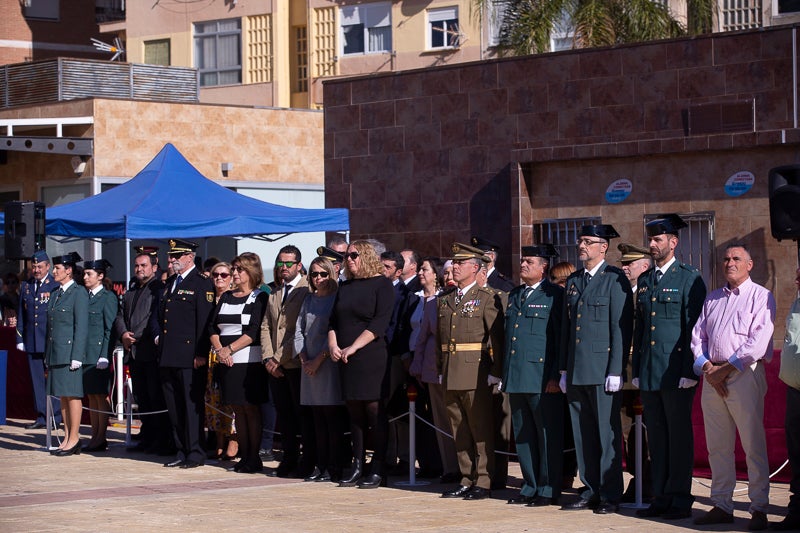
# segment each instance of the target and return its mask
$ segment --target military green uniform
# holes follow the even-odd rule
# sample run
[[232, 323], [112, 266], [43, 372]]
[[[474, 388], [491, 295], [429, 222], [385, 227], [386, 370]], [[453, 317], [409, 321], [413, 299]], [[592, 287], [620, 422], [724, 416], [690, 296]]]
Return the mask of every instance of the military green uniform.
[[581, 478], [588, 489], [581, 497], [592, 502], [605, 501], [614, 503], [620, 501], [623, 490], [623, 481], [621, 461], [621, 423], [619, 414], [621, 405], [621, 392], [606, 392], [604, 386], [607, 376], [622, 376], [625, 360], [630, 349], [633, 321], [631, 285], [620, 268], [603, 263], [587, 285], [585, 279], [586, 269], [575, 271], [567, 280], [565, 289], [564, 323], [561, 367], [567, 373], [567, 397], [569, 403], [578, 462]]
[[561, 492], [563, 453], [563, 421], [562, 394], [544, 393], [547, 382], [559, 380], [559, 350], [564, 290], [545, 279], [536, 288], [529, 291], [526, 285], [519, 286], [510, 293], [505, 316], [506, 347], [504, 359], [503, 390], [509, 394], [516, 449], [524, 481], [519, 495], [527, 497], [539, 496], [556, 499]]
[[693, 459], [692, 405], [696, 387], [679, 388], [680, 378], [697, 379], [692, 369], [694, 360], [690, 346], [692, 329], [700, 314], [706, 293], [706, 287], [699, 272], [694, 267], [680, 263], [676, 259], [657, 283], [655, 267], [638, 277], [636, 300], [636, 320], [632, 366], [633, 378], [638, 378], [644, 410], [644, 421], [647, 428], [650, 451], [654, 500], [652, 506], [662, 512], [670, 509], [689, 510], [694, 500], [691, 494]]
[[487, 382], [488, 375], [499, 377], [502, 371], [502, 349], [494, 350], [494, 359], [490, 354], [490, 346], [503, 347], [503, 308], [500, 296], [493, 290], [472, 285], [456, 305], [457, 291], [452, 291], [438, 299], [437, 365], [445, 388], [445, 402], [453, 433], [462, 480], [461, 484], [465, 486], [475, 485], [488, 490], [491, 484], [489, 472], [494, 470], [494, 449], [492, 403], [492, 394]]
[[54, 396], [83, 398], [82, 370], [70, 370], [71, 361], [86, 362], [88, 330], [88, 294], [84, 288], [73, 281], [65, 291], [61, 287], [51, 292], [48, 308], [47, 333], [45, 348], [45, 362], [49, 370], [47, 380], [47, 393]]

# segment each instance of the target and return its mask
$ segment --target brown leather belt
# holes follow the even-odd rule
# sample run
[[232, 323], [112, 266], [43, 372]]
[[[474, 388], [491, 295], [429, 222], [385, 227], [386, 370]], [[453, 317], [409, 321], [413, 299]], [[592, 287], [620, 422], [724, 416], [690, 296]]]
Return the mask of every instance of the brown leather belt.
[[471, 351], [480, 351], [484, 348], [482, 343], [450, 343], [448, 344], [444, 344], [441, 346], [442, 352], [448, 352]]

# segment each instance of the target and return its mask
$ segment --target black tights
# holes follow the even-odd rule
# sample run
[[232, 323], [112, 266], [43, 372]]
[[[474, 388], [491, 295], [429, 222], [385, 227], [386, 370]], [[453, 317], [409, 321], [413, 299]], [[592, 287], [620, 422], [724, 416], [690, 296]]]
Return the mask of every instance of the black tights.
[[326, 470], [331, 474], [341, 473], [343, 456], [345, 452], [344, 448], [345, 440], [344, 436], [347, 426], [347, 416], [342, 406], [333, 405], [315, 406], [311, 407], [313, 415], [317, 448], [316, 465], [322, 472]]
[[262, 421], [260, 407], [259, 405], [246, 403], [248, 404], [233, 405], [234, 412], [236, 417], [235, 422], [237, 439], [239, 447], [239, 452], [242, 462], [255, 469], [260, 469], [263, 465], [259, 455], [262, 432]]
[[348, 412], [350, 416], [350, 426], [354, 458], [363, 462], [365, 457], [365, 434], [369, 436], [373, 449], [372, 469], [373, 473], [380, 474], [379, 469], [383, 468], [388, 440], [388, 418], [382, 401], [378, 400], [371, 401], [355, 400], [348, 400], [346, 403]]

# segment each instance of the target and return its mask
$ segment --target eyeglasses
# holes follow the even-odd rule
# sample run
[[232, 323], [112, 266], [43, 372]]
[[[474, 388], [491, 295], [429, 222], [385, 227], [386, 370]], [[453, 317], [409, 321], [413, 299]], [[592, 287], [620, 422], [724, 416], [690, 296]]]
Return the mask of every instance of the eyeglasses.
[[361, 255], [357, 252], [352, 252], [345, 254], [345, 257], [354, 261]]
[[312, 279], [314, 279], [318, 277], [327, 278], [329, 277], [329, 273], [325, 271], [313, 271], [309, 274]]
[[170, 260], [174, 260], [186, 255], [190, 254], [192, 252], [171, 252], [167, 254], [167, 255]]
[[295, 265], [298, 261], [276, 261], [275, 265], [279, 268], [283, 267], [290, 268]]
[[232, 267], [232, 270], [238, 273], [246, 272], [246, 270], [241, 266], [237, 265]]
[[581, 245], [590, 246], [596, 244], [601, 244], [605, 242], [606, 241], [597, 241], [586, 239], [579, 239], [576, 241], [576, 245], [580, 246]]
[[215, 272], [211, 274], [213, 278], [219, 278], [226, 279], [230, 277], [230, 273], [224, 272]]

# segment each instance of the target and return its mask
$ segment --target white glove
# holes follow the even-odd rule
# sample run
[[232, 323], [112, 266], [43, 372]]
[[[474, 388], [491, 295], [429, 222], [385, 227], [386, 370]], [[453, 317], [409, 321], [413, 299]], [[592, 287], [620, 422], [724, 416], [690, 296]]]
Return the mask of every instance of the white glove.
[[690, 388], [695, 386], [699, 383], [697, 382], [699, 381], [688, 378], [683, 378], [683, 377], [679, 379], [679, 383], [678, 387], [682, 389], [686, 388]]
[[97, 369], [102, 370], [107, 369], [109, 365], [109, 362], [107, 358], [101, 357], [100, 357], [97, 362], [96, 367]]
[[73, 371], [77, 370], [77, 369], [81, 368], [82, 364], [82, 362], [76, 360], [72, 360], [70, 366], [70, 370]]
[[17, 343], [16, 348], [19, 351], [23, 352], [27, 351], [25, 349], [24, 343]]
[[605, 392], [616, 392], [620, 390], [621, 386], [621, 376], [616, 376], [610, 375], [606, 377], [605, 384]]
[[442, 374], [439, 374], [438, 377], [438, 384], [442, 385]]
[[490, 375], [488, 375], [487, 379], [487, 383], [490, 387], [496, 384], [498, 384], [498, 385], [502, 383], [502, 380], [500, 378]]
[[566, 394], [567, 386], [567, 380], [566, 373], [561, 373], [559, 381], [559, 387], [562, 393]]
[[639, 378], [632, 378], [631, 383], [631, 384], [634, 388], [639, 389], [640, 387], [640, 382]]

